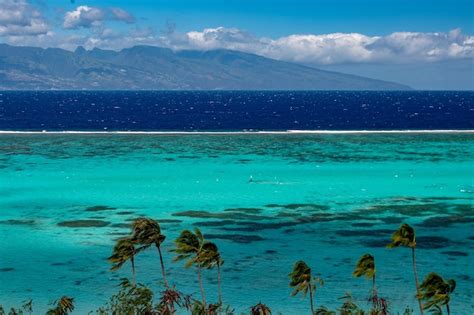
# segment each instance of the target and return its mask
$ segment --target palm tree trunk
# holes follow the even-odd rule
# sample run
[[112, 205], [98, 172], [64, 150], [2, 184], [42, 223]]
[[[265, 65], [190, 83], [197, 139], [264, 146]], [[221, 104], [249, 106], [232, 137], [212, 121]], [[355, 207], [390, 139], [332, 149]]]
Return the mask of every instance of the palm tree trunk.
[[420, 292], [419, 291], [419, 284], [416, 266], [416, 259], [415, 252], [415, 248], [412, 248], [412, 257], [413, 269], [415, 280], [417, 294], [417, 298], [420, 310], [420, 315], [422, 315], [424, 314], [422, 302], [419, 296]]
[[376, 302], [377, 302], [377, 298], [376, 282], [375, 275], [374, 273], [372, 280], [372, 299], [374, 311], [377, 307]]
[[314, 313], [313, 297], [313, 292], [312, 287], [310, 282], [309, 286], [310, 300], [311, 315], [315, 314]]
[[202, 267], [198, 266], [198, 278], [200, 286], [200, 289], [202, 297], [202, 301], [205, 308], [206, 308], [206, 303], [205, 294], [204, 290], [203, 285], [201, 274], [201, 268]]
[[450, 315], [451, 314], [450, 311], [449, 302], [447, 305], [446, 303], [447, 314]]
[[163, 260], [162, 255], [161, 249], [159, 245], [156, 245], [159, 255], [161, 267], [162, 274], [164, 282], [166, 288], [169, 288], [168, 282], [167, 282], [165, 269]]
[[134, 256], [132, 256], [131, 259], [132, 275], [132, 283], [134, 287], [136, 286], [136, 282], [135, 265]]
[[221, 280], [221, 274], [220, 265], [218, 262], [217, 266], [218, 278], [218, 298], [220, 306], [219, 309], [220, 311], [218, 312], [221, 312], [222, 306], [222, 297]]
[[174, 302], [171, 302], [171, 308], [170, 306], [171, 315], [174, 315], [176, 311], [175, 312]]

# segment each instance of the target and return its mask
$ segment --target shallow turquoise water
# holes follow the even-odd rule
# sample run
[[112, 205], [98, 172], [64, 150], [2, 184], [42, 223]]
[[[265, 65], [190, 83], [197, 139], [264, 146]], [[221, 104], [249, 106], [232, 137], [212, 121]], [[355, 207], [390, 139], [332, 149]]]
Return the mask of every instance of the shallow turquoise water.
[[[48, 303], [65, 293], [76, 298], [78, 315], [101, 306], [115, 290], [120, 278], [129, 273], [127, 268], [118, 273], [110, 273], [107, 259], [115, 239], [128, 231], [119, 224], [140, 215], [181, 221], [161, 223], [168, 240], [164, 244], [169, 279], [185, 292], [198, 294], [195, 273], [171, 262], [172, 241], [182, 228], [190, 228], [197, 224], [206, 235], [220, 246], [225, 262], [223, 273], [224, 299], [240, 311], [260, 301], [285, 314], [302, 314], [307, 312], [307, 301], [289, 297], [288, 275], [295, 260], [304, 259], [326, 283], [316, 294], [316, 303], [335, 308], [339, 297], [349, 290], [363, 307], [370, 288], [368, 281], [352, 278], [351, 272], [358, 257], [368, 251], [376, 257], [380, 295], [388, 298], [394, 311], [415, 303], [409, 251], [405, 249], [388, 250], [383, 247], [390, 239], [391, 232], [403, 221], [415, 226], [418, 233], [418, 265], [420, 277], [433, 270], [458, 282], [452, 305], [455, 314], [470, 314], [474, 312], [472, 252], [474, 245], [474, 194], [474, 134], [458, 134], [244, 135], [0, 135], [0, 303], [7, 307], [32, 297], [38, 312], [46, 309]], [[138, 280], [158, 290], [161, 280], [158, 261], [153, 250], [137, 258]], [[62, 221], [92, 219], [108, 223], [106, 227], [76, 228], [57, 226]], [[215, 272], [206, 272], [206, 288], [211, 300], [215, 300]], [[218, 218], [196, 218], [189, 210], [203, 210], [208, 217], [217, 214]], [[98, 205], [109, 206], [117, 209], [93, 212], [86, 209]]]

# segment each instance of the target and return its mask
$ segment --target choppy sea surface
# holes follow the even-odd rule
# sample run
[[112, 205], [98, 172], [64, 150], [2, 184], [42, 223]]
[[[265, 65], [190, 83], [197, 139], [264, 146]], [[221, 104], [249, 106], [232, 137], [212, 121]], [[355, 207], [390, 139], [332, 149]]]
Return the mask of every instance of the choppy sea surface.
[[[0, 133], [0, 302], [6, 309], [31, 297], [38, 313], [47, 309], [49, 304], [62, 295], [74, 296], [77, 306], [76, 315], [101, 307], [116, 290], [121, 278], [129, 275], [128, 265], [119, 272], [110, 272], [107, 260], [115, 240], [127, 233], [129, 222], [138, 216], [149, 216], [160, 221], [167, 238], [164, 244], [165, 262], [169, 280], [181, 290], [199, 296], [197, 278], [193, 270], [172, 262], [173, 241], [182, 229], [200, 227], [206, 238], [217, 243], [224, 259], [223, 284], [224, 300], [240, 312], [261, 301], [269, 305], [275, 314], [307, 314], [309, 301], [290, 297], [288, 274], [296, 260], [303, 258], [326, 283], [317, 291], [315, 304], [336, 308], [341, 302], [337, 299], [350, 291], [361, 306], [366, 306], [370, 288], [369, 281], [353, 278], [351, 273], [358, 258], [365, 253], [372, 253], [376, 258], [379, 294], [388, 299], [393, 311], [401, 311], [407, 306], [416, 307], [409, 249], [385, 249], [391, 234], [403, 221], [416, 227], [418, 268], [420, 278], [433, 271], [458, 282], [451, 306], [454, 314], [474, 314], [474, 271], [472, 255], [474, 246], [474, 132], [421, 133], [279, 134], [58, 134], [40, 133], [36, 134]], [[105, 131], [217, 130], [222, 131], [307, 129], [316, 130], [473, 129], [473, 92], [22, 92], [0, 92], [0, 130], [15, 131]], [[155, 251], [151, 250], [137, 257], [137, 281], [147, 284], [157, 293], [162, 288], [159, 264]], [[216, 300], [216, 275], [214, 271], [205, 271], [205, 288], [210, 301]]]
[[474, 91], [326, 91], [152, 91], [20, 91], [0, 91], [0, 130], [32, 130], [41, 131], [86, 130], [115, 131], [197, 131], [287, 130], [291, 129], [306, 130], [373, 130], [474, 129]]

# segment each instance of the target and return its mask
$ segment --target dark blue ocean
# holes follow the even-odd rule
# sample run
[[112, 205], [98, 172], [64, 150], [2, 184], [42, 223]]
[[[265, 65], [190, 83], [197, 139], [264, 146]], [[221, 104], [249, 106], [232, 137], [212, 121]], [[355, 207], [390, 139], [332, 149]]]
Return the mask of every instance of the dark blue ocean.
[[352, 91], [211, 91], [58, 91], [0, 91], [0, 130], [59, 131], [63, 130], [104, 131], [194, 131], [291, 130], [382, 130], [407, 129], [474, 129], [474, 91], [403, 91], [386, 92]]

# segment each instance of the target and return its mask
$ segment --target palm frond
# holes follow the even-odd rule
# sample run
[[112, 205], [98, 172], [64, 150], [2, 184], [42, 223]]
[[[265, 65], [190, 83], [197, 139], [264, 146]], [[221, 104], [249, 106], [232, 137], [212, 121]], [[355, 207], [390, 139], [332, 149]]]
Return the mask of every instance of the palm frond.
[[353, 272], [353, 276], [358, 277], [364, 276], [368, 278], [373, 278], [376, 272], [375, 265], [374, 257], [372, 255], [368, 254], [363, 254], [365, 255], [361, 256], [357, 263], [354, 271]]
[[137, 251], [135, 247], [135, 243], [133, 242], [131, 238], [122, 238], [117, 241], [113, 249], [112, 255], [108, 258], [109, 262], [113, 264], [111, 268], [112, 271], [120, 269], [125, 262], [131, 259], [136, 255]]
[[394, 232], [392, 236], [392, 242], [386, 246], [389, 248], [393, 248], [401, 246], [403, 246], [411, 248], [415, 248], [416, 246], [416, 239], [415, 230], [409, 225], [405, 223], [399, 227], [399, 229]]

